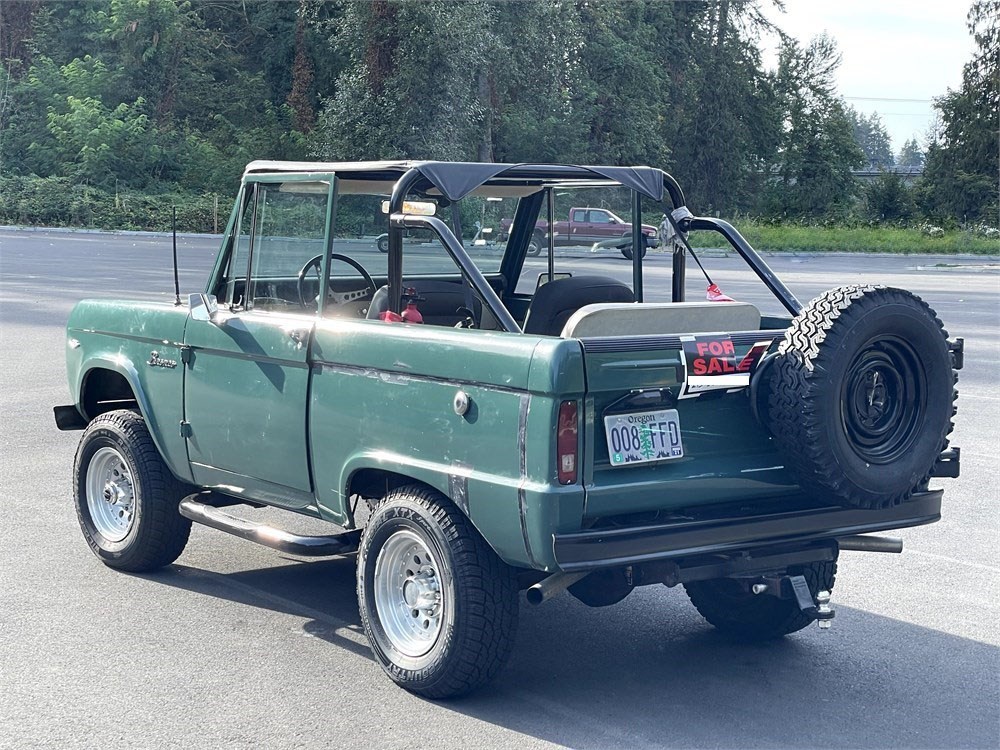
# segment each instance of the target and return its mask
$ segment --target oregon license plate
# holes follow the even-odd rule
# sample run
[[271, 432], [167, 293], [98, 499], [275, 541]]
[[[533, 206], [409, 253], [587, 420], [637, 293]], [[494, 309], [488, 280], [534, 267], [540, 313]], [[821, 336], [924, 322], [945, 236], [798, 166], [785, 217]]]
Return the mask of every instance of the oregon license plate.
[[679, 419], [677, 409], [651, 411], [609, 415], [604, 418], [610, 462], [614, 467], [678, 458], [683, 456]]

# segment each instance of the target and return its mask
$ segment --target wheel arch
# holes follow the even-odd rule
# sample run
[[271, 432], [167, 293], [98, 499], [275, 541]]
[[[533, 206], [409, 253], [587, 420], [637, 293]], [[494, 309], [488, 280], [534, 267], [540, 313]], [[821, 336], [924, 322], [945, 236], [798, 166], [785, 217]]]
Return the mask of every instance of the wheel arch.
[[137, 370], [129, 360], [120, 356], [113, 359], [101, 357], [92, 358], [84, 366], [81, 371], [77, 396], [77, 407], [88, 422], [103, 413], [121, 408], [138, 408], [143, 417], [148, 419], [150, 408], [148, 397], [141, 385]]
[[112, 356], [96, 355], [85, 361], [81, 367], [76, 396], [76, 408], [88, 423], [101, 414], [120, 409], [136, 409], [144, 419], [154, 444], [176, 477], [183, 481], [192, 481], [186, 458], [186, 449], [179, 437], [174, 441], [180, 444], [168, 446], [161, 431], [163, 426], [153, 410], [152, 404], [139, 372], [132, 361], [123, 354], [119, 353]]
[[489, 524], [485, 524], [470, 511], [469, 496], [469, 469], [462, 467], [430, 464], [410, 457], [380, 453], [358, 455], [349, 461], [342, 472], [343, 508], [329, 510], [333, 516], [340, 515], [342, 520], [331, 519], [338, 523], [346, 522], [353, 527], [355, 520], [349, 499], [353, 495], [357, 494], [363, 497], [381, 497], [391, 490], [407, 485], [419, 485], [430, 489], [442, 495], [464, 515], [479, 534], [499, 557], [510, 564], [522, 565], [527, 556], [522, 535], [517, 535], [518, 541], [514, 545], [489, 533]]

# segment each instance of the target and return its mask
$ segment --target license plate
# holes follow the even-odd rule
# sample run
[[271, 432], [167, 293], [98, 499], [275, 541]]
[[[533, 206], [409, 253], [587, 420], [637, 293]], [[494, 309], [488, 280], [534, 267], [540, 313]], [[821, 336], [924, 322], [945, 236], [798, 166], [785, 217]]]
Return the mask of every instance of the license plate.
[[679, 419], [676, 409], [609, 415], [604, 418], [610, 462], [615, 467], [679, 458], [683, 456]]

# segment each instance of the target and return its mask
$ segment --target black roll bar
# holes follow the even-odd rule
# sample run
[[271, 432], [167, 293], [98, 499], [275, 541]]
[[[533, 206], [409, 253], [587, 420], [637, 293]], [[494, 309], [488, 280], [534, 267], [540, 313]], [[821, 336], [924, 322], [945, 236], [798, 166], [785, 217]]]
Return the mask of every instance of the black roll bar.
[[710, 217], [692, 217], [681, 220], [680, 225], [695, 230], [710, 230], [720, 233], [740, 255], [789, 312], [794, 316], [801, 311], [802, 305], [755, 250], [732, 225], [723, 220]]
[[389, 203], [390, 224], [389, 229], [389, 244], [387, 264], [387, 272], [389, 309], [397, 314], [401, 313], [402, 279], [402, 245], [403, 235], [402, 230], [406, 224], [401, 223], [397, 226], [391, 219], [397, 214], [402, 214], [403, 201], [413, 186], [425, 178], [417, 168], [411, 168], [394, 184]]
[[442, 220], [436, 217], [410, 215], [394, 212], [390, 217], [390, 257], [392, 253], [392, 230], [396, 229], [401, 238], [401, 229], [406, 228], [427, 228], [435, 232], [441, 240], [449, 254], [459, 267], [503, 329], [508, 332], [521, 333], [520, 328], [487, 281], [477, 266], [473, 263], [464, 249]]
[[645, 248], [645, 239], [642, 231], [641, 212], [641, 196], [638, 191], [632, 190], [633, 201], [632, 212], [632, 230], [631, 234], [632, 252], [633, 290], [636, 302], [641, 303], [643, 299], [642, 259]]
[[[401, 312], [402, 278], [402, 230], [406, 227], [427, 226], [438, 234], [449, 253], [460, 267], [505, 330], [520, 332], [519, 327], [462, 247], [440, 219], [404, 215], [402, 210], [405, 197], [417, 184], [427, 179], [417, 168], [410, 168], [394, 185], [390, 199], [390, 216], [388, 278], [390, 309], [397, 313]], [[684, 208], [687, 215], [673, 222], [680, 231], [704, 229], [717, 232], [723, 236], [792, 315], [796, 315], [803, 309], [801, 304], [753, 248], [732, 225], [723, 220], [710, 217], [693, 217], [686, 209], [686, 201], [681, 187], [671, 175], [663, 171], [663, 183], [675, 210]], [[642, 283], [641, 253], [642, 237], [640, 215], [641, 195], [633, 190], [635, 202], [633, 206], [633, 282], [637, 299], [641, 301]], [[685, 252], [677, 251], [673, 257], [672, 301], [683, 301], [686, 264]], [[572, 167], [551, 164], [547, 169], [531, 168], [533, 177], [544, 179], [564, 177]], [[496, 175], [518, 176], [518, 165]]]

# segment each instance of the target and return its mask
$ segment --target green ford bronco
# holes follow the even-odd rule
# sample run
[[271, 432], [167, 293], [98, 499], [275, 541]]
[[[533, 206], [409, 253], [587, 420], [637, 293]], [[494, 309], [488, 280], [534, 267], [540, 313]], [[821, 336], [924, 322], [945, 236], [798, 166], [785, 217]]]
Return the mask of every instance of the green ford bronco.
[[[836, 287], [803, 307], [730, 223], [691, 214], [676, 180], [655, 168], [414, 162], [318, 163], [254, 162], [247, 167], [217, 260], [203, 291], [171, 303], [85, 300], [69, 316], [66, 355], [73, 404], [54, 408], [58, 428], [83, 430], [74, 466], [75, 506], [85, 539], [106, 566], [142, 572], [170, 564], [183, 552], [192, 521], [296, 555], [356, 555], [360, 617], [376, 660], [393, 681], [432, 699], [458, 695], [489, 681], [503, 665], [514, 639], [521, 590], [535, 605], [565, 591], [591, 606], [611, 605], [641, 585], [681, 585], [710, 624], [744, 639], [772, 639], [833, 618], [830, 599], [839, 550], [901, 551], [900, 540], [868, 534], [938, 521], [943, 491], [928, 486], [932, 477], [958, 476], [959, 450], [948, 447], [963, 351], [926, 304], [907, 290], [870, 285]], [[539, 221], [549, 226], [572, 205], [600, 205], [631, 219], [630, 260], [603, 261], [547, 235], [547, 253], [527, 258]], [[731, 246], [774, 307], [729, 299], [708, 277], [709, 292], [687, 302], [691, 231], [716, 232]], [[330, 522], [330, 534], [304, 537], [252, 519], [266, 505]], [[643, 288], [643, 272], [651, 262], [670, 272], [669, 290]], [[643, 211], [662, 217], [660, 253], [643, 252], [658, 241], [643, 230]]]

